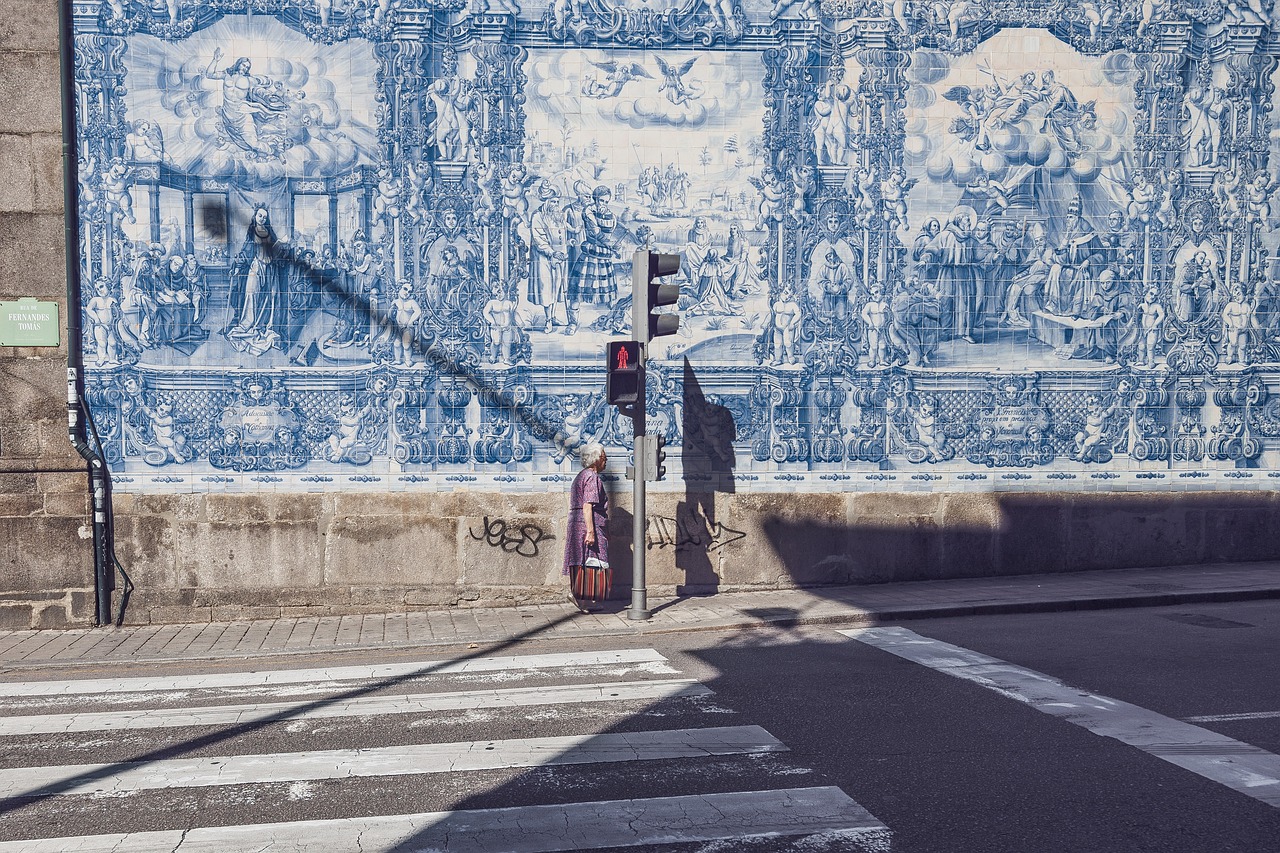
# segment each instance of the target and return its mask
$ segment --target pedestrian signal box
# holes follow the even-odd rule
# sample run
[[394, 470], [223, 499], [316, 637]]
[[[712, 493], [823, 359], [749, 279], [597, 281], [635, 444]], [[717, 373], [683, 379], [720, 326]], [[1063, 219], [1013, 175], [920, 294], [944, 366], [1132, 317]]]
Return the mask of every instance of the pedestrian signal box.
[[619, 406], [632, 406], [639, 402], [643, 380], [640, 353], [640, 343], [634, 340], [610, 341], [607, 347], [607, 402]]

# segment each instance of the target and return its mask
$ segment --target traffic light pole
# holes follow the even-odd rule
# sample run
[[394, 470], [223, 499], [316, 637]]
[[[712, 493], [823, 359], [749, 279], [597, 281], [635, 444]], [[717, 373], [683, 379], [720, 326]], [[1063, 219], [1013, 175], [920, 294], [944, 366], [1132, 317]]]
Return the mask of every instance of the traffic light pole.
[[646, 479], [644, 473], [644, 442], [646, 418], [646, 391], [645, 372], [646, 348], [642, 345], [640, 349], [640, 378], [638, 399], [633, 414], [634, 440], [633, 445], [634, 466], [633, 493], [633, 569], [631, 606], [627, 614], [630, 620], [641, 621], [650, 619], [650, 613], [647, 607], [646, 566]]
[[640, 342], [639, 355], [639, 385], [637, 401], [632, 414], [634, 439], [633, 444], [634, 469], [633, 492], [633, 569], [631, 606], [627, 614], [629, 620], [642, 621], [650, 619], [647, 603], [646, 572], [646, 502], [645, 451], [647, 382], [646, 377], [647, 348], [649, 259], [647, 251], [638, 250], [633, 257], [632, 297], [633, 301], [633, 337]]
[[646, 387], [645, 374], [649, 342], [655, 337], [675, 334], [679, 327], [679, 315], [671, 312], [654, 313], [653, 309], [678, 306], [680, 288], [678, 284], [660, 283], [652, 280], [675, 275], [681, 270], [679, 255], [654, 253], [641, 249], [633, 254], [632, 275], [632, 315], [633, 337], [638, 344], [638, 390], [632, 415], [634, 430], [633, 567], [632, 604], [627, 617], [633, 620], [647, 620], [649, 616], [645, 575], [646, 539], [646, 483], [650, 475], [660, 480], [664, 472], [661, 465], [659, 435], [651, 441], [646, 434]]

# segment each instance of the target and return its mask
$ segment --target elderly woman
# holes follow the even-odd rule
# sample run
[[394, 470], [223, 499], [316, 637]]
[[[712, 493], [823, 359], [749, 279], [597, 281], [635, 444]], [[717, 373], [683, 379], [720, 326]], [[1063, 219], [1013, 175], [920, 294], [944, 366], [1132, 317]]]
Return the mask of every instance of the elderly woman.
[[582, 468], [572, 484], [570, 494], [570, 511], [566, 527], [564, 567], [562, 572], [570, 577], [570, 599], [581, 612], [588, 612], [581, 601], [602, 601], [608, 597], [611, 577], [609, 570], [607, 530], [608, 514], [608, 497], [601, 475], [608, 459], [603, 447], [597, 443], [589, 443], [580, 450]]

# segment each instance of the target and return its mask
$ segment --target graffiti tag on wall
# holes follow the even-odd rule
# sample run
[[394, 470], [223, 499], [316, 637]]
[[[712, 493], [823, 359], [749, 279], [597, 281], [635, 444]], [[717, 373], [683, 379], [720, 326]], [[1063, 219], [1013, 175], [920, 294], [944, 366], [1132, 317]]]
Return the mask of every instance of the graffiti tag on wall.
[[503, 519], [492, 519], [485, 515], [481, 532], [469, 527], [468, 533], [473, 540], [486, 542], [490, 546], [524, 557], [531, 558], [538, 556], [540, 543], [553, 540], [555, 537], [547, 533], [536, 523], [526, 522], [517, 526]]
[[714, 551], [727, 545], [745, 538], [745, 532], [730, 528], [718, 522], [707, 524], [703, 519], [690, 517], [682, 520], [660, 516], [649, 518], [646, 527], [646, 540], [648, 549], [673, 547], [679, 550], [688, 548]]

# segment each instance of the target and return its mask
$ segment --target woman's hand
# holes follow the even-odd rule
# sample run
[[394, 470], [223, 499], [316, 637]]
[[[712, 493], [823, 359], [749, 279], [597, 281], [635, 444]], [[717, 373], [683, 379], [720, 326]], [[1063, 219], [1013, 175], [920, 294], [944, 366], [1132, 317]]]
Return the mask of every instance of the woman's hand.
[[596, 535], [594, 529], [588, 529], [585, 534], [584, 541], [587, 546], [591, 546], [596, 544]]

